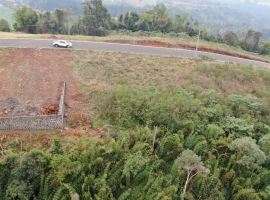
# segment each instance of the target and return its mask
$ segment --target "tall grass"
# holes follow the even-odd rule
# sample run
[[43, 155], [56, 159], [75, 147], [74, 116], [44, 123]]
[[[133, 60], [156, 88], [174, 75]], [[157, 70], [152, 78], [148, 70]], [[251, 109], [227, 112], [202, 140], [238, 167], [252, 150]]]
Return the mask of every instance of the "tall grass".
[[152, 85], [159, 86], [163, 88], [167, 88], [173, 85], [183, 88], [195, 95], [200, 93], [205, 90], [212, 89], [225, 95], [235, 94], [242, 95], [251, 94], [260, 98], [268, 105], [270, 101], [270, 70], [252, 66], [230, 63], [222, 63], [217, 61], [199, 60], [187, 59], [175, 57], [162, 57], [151, 55], [139, 55], [127, 53], [105, 52], [83, 51], [73, 51], [73, 73], [84, 86], [82, 90], [90, 99], [106, 93], [119, 86], [128, 86], [140, 89], [148, 87]]

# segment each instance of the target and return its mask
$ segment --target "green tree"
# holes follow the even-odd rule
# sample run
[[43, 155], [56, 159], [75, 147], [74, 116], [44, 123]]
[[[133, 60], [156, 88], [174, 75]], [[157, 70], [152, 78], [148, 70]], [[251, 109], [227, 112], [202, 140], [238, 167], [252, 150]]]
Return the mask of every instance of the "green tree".
[[226, 135], [229, 136], [227, 135], [234, 134], [232, 135], [236, 138], [239, 138], [247, 136], [252, 136], [254, 129], [253, 130], [253, 125], [249, 125], [246, 121], [240, 118], [231, 117], [227, 116], [227, 117], [222, 120], [221, 119], [220, 125], [223, 129], [224, 130]]
[[12, 162], [14, 162], [14, 165], [10, 173], [10, 179], [6, 182], [7, 186], [5, 195], [5, 199], [35, 199], [40, 190], [43, 175], [48, 167], [49, 159], [45, 153], [39, 150], [34, 149], [28, 152], [16, 157]]
[[90, 35], [104, 36], [105, 34], [105, 30], [109, 28], [111, 17], [106, 7], [103, 5], [101, 0], [88, 0], [90, 1], [86, 1], [82, 4], [86, 5], [84, 7], [84, 11], [83, 22], [85, 29], [85, 34]]
[[68, 10], [65, 10], [55, 9], [53, 15], [54, 13], [54, 18], [56, 23], [54, 27], [55, 30], [56, 28], [57, 33], [62, 34], [67, 34], [68, 32], [68, 28], [69, 24], [67, 23], [69, 23], [70, 13]]
[[130, 178], [136, 176], [140, 170], [142, 170], [149, 161], [149, 159], [143, 156], [141, 151], [139, 151], [133, 154], [128, 155], [125, 162], [123, 170], [123, 175], [125, 176], [127, 185], [129, 186], [130, 184]]
[[233, 46], [237, 46], [239, 42], [239, 40], [236, 34], [237, 33], [231, 32], [230, 32], [224, 35], [224, 42], [228, 45]]
[[153, 31], [153, 21], [152, 16], [154, 11], [152, 10], [154, 9], [149, 9], [151, 10], [146, 10], [145, 12], [141, 13], [140, 17], [139, 28], [140, 30], [147, 31]]
[[198, 174], [207, 175], [210, 173], [210, 170], [204, 167], [200, 157], [197, 155], [191, 150], [187, 150], [183, 151], [180, 157], [179, 157], [175, 160], [175, 164], [179, 170], [183, 169], [187, 171], [187, 174], [185, 183], [181, 197], [182, 200], [186, 197], [185, 196], [187, 189], [188, 185], [193, 178]]
[[117, 22], [117, 28], [118, 30], [123, 28], [123, 14], [120, 14], [117, 19], [116, 24]]
[[129, 12], [126, 12], [124, 16], [123, 21], [125, 28], [128, 29], [129, 17]]
[[146, 11], [141, 14], [140, 19], [140, 29], [151, 31], [158, 31], [165, 32], [169, 32], [172, 26], [172, 20], [170, 17], [170, 13], [171, 11], [163, 4], [158, 4], [152, 9]]
[[73, 24], [71, 28], [71, 34], [73, 35], [77, 34], [81, 35], [79, 34], [84, 34], [84, 25], [81, 17], [79, 17], [78, 21]]
[[255, 140], [249, 137], [242, 137], [244, 138], [239, 138], [235, 140], [229, 145], [229, 149], [236, 152], [236, 159], [239, 164], [251, 170], [257, 169], [265, 162], [266, 158], [266, 157], [263, 151], [261, 150], [260, 149]]
[[132, 11], [133, 12], [126, 12], [126, 13], [123, 18], [123, 15], [121, 15], [119, 16], [118, 21], [121, 21], [123, 24], [124, 28], [128, 30], [135, 31], [137, 30], [137, 25], [140, 18], [140, 17], [136, 12]]
[[229, 102], [228, 103], [231, 108], [235, 117], [240, 117], [243, 115], [248, 113], [249, 114], [254, 115], [259, 114], [262, 106], [263, 105], [260, 99], [256, 97], [249, 94], [245, 96], [238, 95], [234, 95], [234, 94], [228, 97]]
[[259, 54], [264, 55], [270, 55], [270, 42], [263, 42], [259, 47]]
[[37, 27], [36, 26], [38, 21], [38, 17], [37, 12], [33, 9], [29, 7], [25, 6], [21, 7], [20, 7], [16, 10], [14, 14], [15, 20], [14, 29], [17, 31], [21, 31], [29, 33], [35, 33]]
[[251, 29], [249, 29], [246, 34], [242, 42], [241, 43], [241, 47], [245, 50], [253, 52], [257, 52], [259, 49], [259, 43], [262, 36], [262, 33], [258, 31], [255, 31]]
[[43, 14], [40, 14], [39, 17], [37, 31], [36, 29], [37, 33], [53, 33], [52, 28], [53, 30], [53, 24], [52, 19], [53, 21], [53, 14], [52, 16], [51, 12], [47, 11]]
[[259, 144], [261, 148], [264, 152], [266, 155], [270, 155], [270, 134], [266, 134], [268, 135], [264, 135], [259, 141]]
[[180, 32], [184, 32], [185, 30], [185, 24], [186, 24], [188, 20], [188, 15], [190, 15], [186, 12], [182, 12], [180, 13], [176, 15], [175, 14], [174, 23], [174, 27], [175, 31]]
[[219, 34], [218, 34], [215, 36], [216, 40], [215, 41], [219, 43], [224, 43], [224, 41], [223, 37]]
[[0, 22], [0, 31], [5, 32], [10, 32], [10, 30], [11, 32], [10, 27], [8, 23], [5, 19], [1, 19]]
[[[198, 29], [199, 23], [199, 21], [198, 20], [193, 18], [194, 17], [190, 17], [190, 18], [185, 24], [185, 31], [188, 35], [192, 37], [193, 36], [194, 36], [198, 35], [199, 31]], [[203, 32], [205, 32], [204, 30]]]

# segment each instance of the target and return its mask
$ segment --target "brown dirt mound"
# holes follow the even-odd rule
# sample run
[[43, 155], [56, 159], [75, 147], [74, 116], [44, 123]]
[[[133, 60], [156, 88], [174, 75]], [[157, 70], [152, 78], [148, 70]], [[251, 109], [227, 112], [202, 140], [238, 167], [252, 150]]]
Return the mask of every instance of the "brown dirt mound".
[[61, 36], [51, 35], [53, 36], [49, 36], [48, 39], [53, 39], [57, 40], [62, 39], [62, 36]]
[[57, 104], [53, 104], [49, 105], [42, 107], [41, 111], [41, 115], [54, 115], [58, 114], [59, 109], [59, 105]]

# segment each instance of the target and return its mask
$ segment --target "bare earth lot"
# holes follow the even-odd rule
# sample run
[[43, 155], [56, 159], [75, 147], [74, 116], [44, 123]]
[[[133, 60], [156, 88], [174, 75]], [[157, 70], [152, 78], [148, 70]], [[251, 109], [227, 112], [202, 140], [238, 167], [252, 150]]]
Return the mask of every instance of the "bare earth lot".
[[51, 105], [52, 108], [58, 105], [58, 101], [60, 94], [63, 81], [67, 81], [67, 93], [66, 97], [71, 110], [77, 103], [81, 102], [83, 96], [76, 91], [76, 87], [77, 81], [71, 73], [70, 66], [72, 60], [70, 51], [66, 50], [51, 50], [27, 49], [0, 49], [0, 89], [1, 87], [0, 96], [0, 116], [21, 115], [33, 115], [42, 114], [40, 110], [44, 107], [47, 107]]
[[[15, 142], [19, 147], [21, 142], [22, 148], [25, 150], [35, 147], [45, 147], [51, 144], [52, 137], [55, 135], [62, 138], [69, 137], [81, 137], [83, 132], [75, 126], [85, 127], [89, 125], [89, 121], [85, 120], [82, 124], [82, 118], [84, 111], [81, 104], [84, 100], [84, 96], [75, 89], [79, 84], [75, 77], [71, 74], [71, 66], [72, 58], [71, 51], [67, 50], [60, 50], [46, 49], [42, 50], [34, 49], [25, 49], [9, 48], [0, 50], [0, 117], [29, 115], [52, 114], [58, 111], [58, 103], [60, 96], [63, 81], [67, 82], [66, 107], [68, 115], [68, 120], [73, 120], [73, 127], [67, 129], [69, 130], [57, 131], [0, 131], [0, 146], [3, 150], [11, 142]], [[95, 128], [89, 130], [86, 136], [100, 136], [100, 130]], [[47, 113], [41, 113], [44, 109], [48, 111]]]

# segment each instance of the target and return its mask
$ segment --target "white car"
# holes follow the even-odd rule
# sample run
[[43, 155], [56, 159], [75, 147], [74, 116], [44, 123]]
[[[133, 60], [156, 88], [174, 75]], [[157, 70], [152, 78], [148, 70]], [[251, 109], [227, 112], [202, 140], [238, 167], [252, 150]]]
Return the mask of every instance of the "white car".
[[67, 47], [71, 48], [72, 47], [72, 43], [70, 42], [65, 41], [67, 40], [55, 40], [57, 41], [53, 41], [53, 46], [56, 47], [64, 47], [69, 48]]

